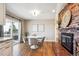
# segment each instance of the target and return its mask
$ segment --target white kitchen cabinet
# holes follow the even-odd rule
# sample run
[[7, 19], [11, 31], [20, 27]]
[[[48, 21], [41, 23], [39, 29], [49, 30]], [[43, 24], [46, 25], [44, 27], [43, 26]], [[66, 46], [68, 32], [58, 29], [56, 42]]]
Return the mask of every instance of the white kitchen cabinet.
[[4, 25], [5, 21], [4, 22], [5, 18], [5, 4], [1, 3], [0, 4], [0, 25]]

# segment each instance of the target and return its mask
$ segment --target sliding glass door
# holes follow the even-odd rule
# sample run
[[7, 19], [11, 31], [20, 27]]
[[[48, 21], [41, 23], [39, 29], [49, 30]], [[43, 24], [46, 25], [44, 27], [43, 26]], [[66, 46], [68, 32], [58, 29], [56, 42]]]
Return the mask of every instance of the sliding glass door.
[[21, 35], [20, 37], [21, 31], [21, 22], [19, 20], [8, 18], [6, 18], [6, 21], [4, 27], [4, 37], [11, 37], [14, 41], [19, 42], [20, 42], [20, 39]]
[[5, 24], [3, 27], [4, 29], [4, 37], [12, 37], [12, 34], [11, 36], [12, 32], [11, 33], [12, 25], [12, 21], [8, 19], [6, 19]]

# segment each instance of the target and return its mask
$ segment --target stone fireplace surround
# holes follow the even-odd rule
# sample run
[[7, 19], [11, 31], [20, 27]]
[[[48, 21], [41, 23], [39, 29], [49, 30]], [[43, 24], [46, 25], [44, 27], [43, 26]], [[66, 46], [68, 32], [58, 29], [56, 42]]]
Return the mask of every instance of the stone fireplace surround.
[[[64, 7], [64, 8], [60, 13], [60, 15], [59, 13], [61, 20], [62, 18], [62, 17], [64, 14], [65, 10], [70, 10], [71, 12], [71, 21], [69, 26], [65, 28], [60, 28], [58, 29], [59, 35], [60, 36], [62, 32], [63, 33], [73, 33], [74, 37], [73, 42], [73, 53], [74, 51], [73, 55], [76, 55], [76, 50], [77, 46], [76, 48], [76, 42], [79, 43], [79, 4], [75, 3], [69, 3], [68, 5]], [[60, 40], [61, 42], [61, 39], [59, 36]]]
[[76, 43], [79, 43], [79, 27], [68, 27], [64, 28], [61, 28], [59, 29], [60, 33], [61, 36], [61, 33], [73, 33], [74, 37], [73, 38], [73, 55], [76, 55], [76, 47], [77, 49]]

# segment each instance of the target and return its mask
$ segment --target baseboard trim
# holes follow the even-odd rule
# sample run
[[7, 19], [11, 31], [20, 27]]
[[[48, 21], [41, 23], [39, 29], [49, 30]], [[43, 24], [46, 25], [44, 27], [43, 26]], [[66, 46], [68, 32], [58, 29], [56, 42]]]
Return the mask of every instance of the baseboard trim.
[[53, 40], [45, 40], [45, 42], [56, 42]]

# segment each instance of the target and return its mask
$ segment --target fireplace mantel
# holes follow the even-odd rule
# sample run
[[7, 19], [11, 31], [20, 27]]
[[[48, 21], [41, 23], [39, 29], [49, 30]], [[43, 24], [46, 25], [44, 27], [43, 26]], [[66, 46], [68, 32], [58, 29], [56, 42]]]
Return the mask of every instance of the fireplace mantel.
[[79, 33], [79, 27], [68, 27], [64, 28], [59, 28], [59, 31], [62, 32], [70, 32], [75, 33]]

